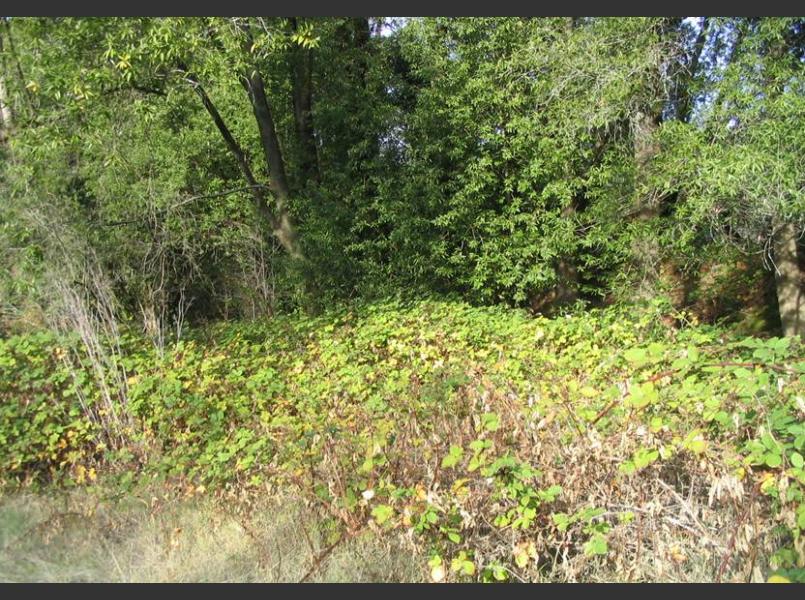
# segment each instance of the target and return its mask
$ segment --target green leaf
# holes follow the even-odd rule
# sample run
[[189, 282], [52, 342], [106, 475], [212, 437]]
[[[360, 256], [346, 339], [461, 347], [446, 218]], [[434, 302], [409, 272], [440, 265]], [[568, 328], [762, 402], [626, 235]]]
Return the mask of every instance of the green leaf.
[[451, 468], [455, 466], [460, 461], [463, 456], [463, 449], [459, 446], [451, 445], [448, 455], [444, 457], [441, 464], [442, 468]]
[[500, 426], [500, 421], [499, 416], [495, 413], [485, 413], [481, 415], [481, 422], [482, 428], [488, 431], [493, 432], [498, 430]]
[[375, 520], [380, 526], [384, 523], [392, 516], [393, 512], [393, 507], [386, 505], [379, 505], [372, 508], [371, 514], [375, 519]]
[[658, 396], [657, 392], [654, 386], [653, 382], [647, 382], [642, 384], [632, 387], [629, 398], [630, 405], [638, 409], [646, 406], [657, 400]]
[[773, 468], [779, 467], [782, 463], [782, 459], [780, 454], [774, 453], [768, 453], [764, 455], [765, 464], [770, 467]]
[[589, 541], [584, 544], [584, 553], [589, 556], [600, 555], [605, 555], [608, 550], [608, 545], [605, 537], [601, 534], [594, 534]]
[[641, 366], [647, 362], [647, 350], [640, 348], [632, 348], [625, 351], [623, 355], [627, 361], [635, 366]]

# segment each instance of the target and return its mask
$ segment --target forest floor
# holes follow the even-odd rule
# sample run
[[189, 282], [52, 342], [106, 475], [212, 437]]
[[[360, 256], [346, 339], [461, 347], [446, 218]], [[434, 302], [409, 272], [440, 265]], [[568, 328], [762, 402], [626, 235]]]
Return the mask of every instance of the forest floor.
[[797, 340], [743, 336], [676, 315], [677, 328], [656, 311], [615, 308], [547, 319], [501, 308], [479, 308], [456, 302], [429, 301], [411, 304], [389, 303], [338, 311], [313, 319], [290, 315], [260, 323], [225, 323], [194, 331], [184, 340], [159, 351], [137, 335], [124, 336], [117, 368], [124, 378], [101, 379], [74, 343], [45, 332], [0, 340], [0, 525], [0, 581], [756, 581], [805, 579], [805, 352]]

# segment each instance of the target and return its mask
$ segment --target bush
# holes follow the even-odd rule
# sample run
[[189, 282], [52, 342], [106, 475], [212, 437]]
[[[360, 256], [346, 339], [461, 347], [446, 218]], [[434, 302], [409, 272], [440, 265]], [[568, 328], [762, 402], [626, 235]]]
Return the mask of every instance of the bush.
[[[717, 328], [693, 325], [677, 314], [681, 328], [668, 328], [659, 311], [612, 308], [554, 319], [530, 318], [523, 312], [433, 300], [414, 304], [386, 303], [335, 311], [318, 318], [280, 317], [264, 323], [226, 324], [198, 330], [160, 357], [144, 343], [131, 339], [125, 349], [130, 409], [137, 425], [131, 433], [131, 452], [105, 453], [94, 444], [92, 427], [82, 421], [67, 379], [49, 356], [59, 347], [53, 337], [13, 338], [0, 344], [1, 426], [3, 478], [13, 481], [47, 472], [66, 483], [87, 482], [90, 469], [111, 473], [129, 465], [120, 477], [159, 477], [179, 489], [251, 495], [293, 490], [337, 524], [341, 536], [351, 538], [369, 529], [381, 535], [407, 537], [422, 551], [432, 580], [756, 579], [782, 568], [790, 579], [800, 577], [803, 569], [805, 414], [805, 365], [801, 343], [787, 339], [736, 338]], [[28, 427], [34, 400], [57, 437]], [[63, 438], [69, 448], [54, 453]]]

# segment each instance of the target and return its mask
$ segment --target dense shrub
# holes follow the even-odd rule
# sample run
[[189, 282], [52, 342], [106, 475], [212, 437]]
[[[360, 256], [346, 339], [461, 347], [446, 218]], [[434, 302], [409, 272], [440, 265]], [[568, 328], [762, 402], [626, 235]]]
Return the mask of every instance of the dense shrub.
[[608, 309], [548, 320], [501, 308], [476, 308], [459, 302], [428, 301], [415, 304], [386, 303], [333, 312], [316, 319], [286, 316], [255, 324], [223, 324], [199, 330], [158, 357], [146, 342], [130, 338], [125, 349], [129, 408], [136, 424], [124, 451], [105, 451], [78, 398], [93, 398], [89, 386], [77, 397], [71, 371], [57, 359], [66, 341], [47, 335], [10, 338], [0, 345], [0, 469], [6, 483], [52, 477], [68, 485], [90, 482], [97, 474], [118, 473], [123, 485], [141, 477], [158, 477], [187, 492], [256, 494], [293, 489], [337, 522], [344, 540], [368, 528], [387, 535], [404, 534], [421, 551], [433, 580], [483, 580], [594, 579], [602, 566], [624, 579], [660, 579], [681, 568], [688, 578], [749, 578], [754, 568], [786, 570], [787, 577], [801, 577], [803, 567], [805, 416], [805, 359], [800, 342], [789, 339], [732, 338], [725, 330], [693, 324], [677, 314], [678, 327], [668, 327], [658, 311]]

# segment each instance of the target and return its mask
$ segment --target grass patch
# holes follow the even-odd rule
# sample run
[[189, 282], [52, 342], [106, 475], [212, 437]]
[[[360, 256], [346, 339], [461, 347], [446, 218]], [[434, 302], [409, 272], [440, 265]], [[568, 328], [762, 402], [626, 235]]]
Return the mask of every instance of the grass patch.
[[231, 501], [224, 503], [215, 498], [167, 499], [153, 495], [128, 495], [118, 500], [102, 500], [97, 492], [78, 491], [47, 494], [17, 493], [0, 500], [0, 582], [295, 582], [303, 580], [315, 582], [376, 582], [420, 579], [423, 573], [412, 551], [371, 534], [342, 542], [327, 553], [326, 526], [315, 513], [293, 499], [276, 499], [247, 507]]

